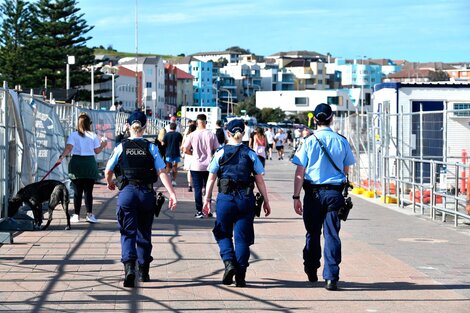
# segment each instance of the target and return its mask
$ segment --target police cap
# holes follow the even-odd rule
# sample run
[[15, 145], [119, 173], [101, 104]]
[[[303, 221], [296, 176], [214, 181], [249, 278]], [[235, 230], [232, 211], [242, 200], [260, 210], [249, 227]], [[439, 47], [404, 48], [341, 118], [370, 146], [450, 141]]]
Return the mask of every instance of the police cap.
[[316, 120], [320, 122], [324, 122], [332, 118], [333, 114], [332, 110], [330, 105], [323, 103], [321, 103], [317, 105], [314, 111], [314, 116]]
[[147, 118], [145, 114], [143, 112], [139, 111], [136, 111], [132, 113], [127, 120], [127, 122], [130, 126], [131, 125], [136, 122], [140, 123], [141, 127], [145, 127], [146, 126]]
[[227, 131], [231, 133], [231, 134], [235, 134], [237, 132], [243, 133], [244, 131], [245, 126], [244, 121], [243, 119], [232, 119], [227, 125]]

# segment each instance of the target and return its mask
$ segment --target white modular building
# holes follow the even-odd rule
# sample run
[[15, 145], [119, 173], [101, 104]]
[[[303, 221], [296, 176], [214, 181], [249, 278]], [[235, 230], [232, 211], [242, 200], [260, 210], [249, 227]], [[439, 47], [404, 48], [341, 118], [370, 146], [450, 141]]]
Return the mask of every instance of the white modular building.
[[316, 106], [321, 103], [327, 103], [331, 105], [337, 116], [342, 116], [349, 112], [355, 112], [356, 108], [351, 100], [349, 91], [346, 89], [332, 89], [330, 90], [310, 90], [296, 91], [292, 90], [288, 91], [261, 91], [256, 93], [256, 107], [260, 109], [267, 108], [279, 108], [289, 114], [296, 114], [299, 112], [313, 112]]

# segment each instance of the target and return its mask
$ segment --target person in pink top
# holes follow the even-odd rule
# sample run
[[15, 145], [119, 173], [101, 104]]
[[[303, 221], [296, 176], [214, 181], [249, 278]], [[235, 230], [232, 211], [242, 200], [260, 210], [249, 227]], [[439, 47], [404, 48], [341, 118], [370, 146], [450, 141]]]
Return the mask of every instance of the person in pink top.
[[206, 128], [206, 121], [207, 119], [205, 114], [199, 114], [197, 117], [197, 130], [188, 135], [188, 136], [183, 145], [183, 151], [185, 154], [192, 155], [192, 161], [190, 166], [190, 170], [193, 183], [194, 194], [196, 207], [196, 211], [195, 218], [203, 218], [204, 216], [202, 212], [203, 205], [202, 196], [203, 198], [202, 190], [206, 184], [209, 173], [207, 169], [214, 153], [219, 146], [218, 140], [214, 133], [207, 129]]

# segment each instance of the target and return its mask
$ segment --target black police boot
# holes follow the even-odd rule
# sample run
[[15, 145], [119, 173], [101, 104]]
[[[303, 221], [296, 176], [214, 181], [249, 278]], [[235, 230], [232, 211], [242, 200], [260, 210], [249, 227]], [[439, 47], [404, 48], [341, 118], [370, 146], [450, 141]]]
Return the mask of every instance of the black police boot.
[[318, 280], [318, 278], [316, 270], [314, 270], [305, 266], [304, 267], [304, 271], [307, 275], [309, 281], [312, 282], [317, 282]]
[[124, 263], [125, 274], [124, 281], [124, 287], [134, 287], [135, 285], [135, 274], [136, 276], [135, 269], [135, 263], [133, 260], [132, 262], [128, 262]]
[[142, 282], [148, 282], [150, 281], [149, 270], [149, 264], [144, 264], [146, 265], [139, 265], [139, 280]]
[[224, 261], [225, 267], [225, 271], [223, 277], [222, 283], [225, 285], [231, 285], [233, 282], [233, 277], [236, 273], [236, 267], [233, 261], [229, 260], [225, 260], [227, 261]]
[[325, 288], [330, 291], [334, 291], [338, 289], [337, 286], [337, 281], [335, 280], [326, 280], [325, 283]]
[[246, 272], [244, 271], [239, 271], [241, 272], [237, 272], [237, 274], [235, 276], [236, 286], [239, 287], [246, 287], [246, 280], [245, 282]]

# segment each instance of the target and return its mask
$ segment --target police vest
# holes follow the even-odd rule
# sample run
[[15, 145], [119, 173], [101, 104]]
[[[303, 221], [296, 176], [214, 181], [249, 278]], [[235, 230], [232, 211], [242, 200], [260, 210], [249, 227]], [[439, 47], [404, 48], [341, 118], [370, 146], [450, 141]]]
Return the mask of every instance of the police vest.
[[133, 182], [139, 184], [150, 184], [155, 183], [158, 179], [158, 174], [154, 164], [154, 159], [149, 149], [150, 142], [146, 140], [124, 140], [122, 143], [122, 152], [119, 158], [118, 164], [119, 170], [119, 178], [128, 180], [129, 182]]
[[239, 187], [246, 187], [253, 183], [254, 179], [253, 175], [255, 175], [254, 170], [254, 163], [249, 154], [250, 148], [243, 144], [238, 146], [230, 145], [226, 145], [222, 148], [224, 152], [223, 156], [219, 159], [219, 166], [218, 177], [221, 179], [229, 179], [232, 181], [236, 182]]

